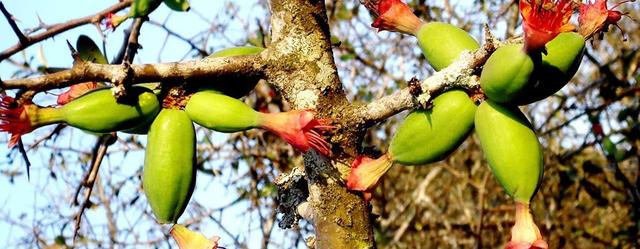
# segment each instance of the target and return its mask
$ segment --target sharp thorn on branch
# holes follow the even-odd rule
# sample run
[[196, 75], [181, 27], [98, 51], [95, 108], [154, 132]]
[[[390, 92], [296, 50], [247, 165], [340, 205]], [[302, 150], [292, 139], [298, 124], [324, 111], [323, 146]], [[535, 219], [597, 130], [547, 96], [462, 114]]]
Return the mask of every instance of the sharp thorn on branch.
[[25, 151], [23, 142], [21, 138], [18, 138], [18, 142], [17, 147], [22, 157], [25, 162], [25, 164], [27, 175], [28, 181], [30, 181], [30, 168], [31, 164], [27, 155], [26, 151]]
[[79, 55], [79, 54], [76, 50], [67, 39], [66, 42], [71, 53], [71, 55], [74, 61], [74, 66], [77, 62], [78, 63], [82, 62], [82, 60]]
[[16, 20], [8, 11], [5, 7], [1, 0], [0, 3], [0, 10], [3, 14], [7, 20], [12, 29], [18, 38], [21, 44], [25, 44], [29, 43], [29, 39], [24, 35], [17, 25], [15, 20]]

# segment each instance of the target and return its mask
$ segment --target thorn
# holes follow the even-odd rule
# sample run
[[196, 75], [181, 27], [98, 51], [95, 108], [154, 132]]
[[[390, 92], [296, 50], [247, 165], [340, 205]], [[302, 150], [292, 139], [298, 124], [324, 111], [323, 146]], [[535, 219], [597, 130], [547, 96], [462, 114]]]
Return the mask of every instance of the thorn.
[[25, 151], [23, 142], [21, 138], [18, 138], [18, 142], [17, 147], [25, 162], [26, 169], [28, 181], [30, 181], [30, 168], [31, 164], [28, 158], [26, 151]]
[[71, 55], [74, 61], [74, 64], [83, 62], [84, 61], [80, 58], [79, 54], [76, 50], [67, 39], [66, 42], [71, 53]]

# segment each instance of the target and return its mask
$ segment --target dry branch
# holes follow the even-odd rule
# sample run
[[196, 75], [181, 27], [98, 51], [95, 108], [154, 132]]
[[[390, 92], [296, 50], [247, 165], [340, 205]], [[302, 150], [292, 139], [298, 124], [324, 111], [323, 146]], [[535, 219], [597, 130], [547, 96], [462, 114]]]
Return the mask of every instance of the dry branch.
[[0, 53], [0, 61], [1, 61], [26, 48], [32, 45], [66, 31], [83, 25], [92, 23], [97, 24], [107, 16], [107, 14], [117, 12], [129, 6], [134, 0], [124, 0], [95, 14], [54, 25], [47, 27], [46, 31], [39, 34], [22, 38], [19, 43], [7, 49]]

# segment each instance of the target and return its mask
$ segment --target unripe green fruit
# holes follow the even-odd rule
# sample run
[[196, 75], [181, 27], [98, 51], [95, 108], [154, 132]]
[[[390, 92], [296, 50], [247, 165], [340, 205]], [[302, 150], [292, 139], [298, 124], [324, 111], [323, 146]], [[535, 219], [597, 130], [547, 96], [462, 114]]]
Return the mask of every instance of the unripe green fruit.
[[540, 144], [526, 117], [516, 106], [509, 107], [501, 105], [488, 99], [478, 107], [475, 117], [475, 128], [478, 135], [483, 152], [495, 177], [509, 195], [519, 202], [528, 203], [537, 191], [543, 174], [543, 157]]
[[259, 123], [259, 113], [254, 110], [240, 100], [227, 96], [211, 90], [206, 90], [197, 92], [191, 96], [187, 104], [184, 109], [190, 118], [196, 123], [206, 128], [221, 132], [232, 132], [241, 131], [253, 128], [258, 127]]
[[143, 170], [143, 188], [154, 215], [159, 223], [175, 223], [184, 211], [194, 190], [196, 178], [195, 159], [195, 130], [191, 121], [183, 110], [163, 109], [154, 120], [149, 130]]
[[92, 91], [70, 102], [59, 108], [46, 110], [57, 114], [61, 120], [69, 125], [86, 131], [98, 133], [103, 133], [123, 130], [134, 129], [146, 125], [151, 122], [158, 113], [160, 109], [160, 104], [155, 94], [144, 88], [138, 87], [132, 87], [128, 93], [129, 99], [124, 103], [119, 103], [112, 94], [110, 89], [105, 88]]
[[522, 44], [511, 44], [499, 48], [492, 54], [486, 62], [483, 68], [480, 79], [481, 87], [485, 94], [492, 100], [501, 103], [506, 103], [514, 101], [522, 95], [527, 93], [523, 91], [529, 83], [531, 76], [534, 70], [534, 62], [524, 50]]
[[134, 0], [131, 7], [130, 12], [130, 16], [135, 17], [141, 17], [146, 16], [155, 10], [162, 2], [162, 0]]
[[166, 5], [171, 9], [175, 11], [187, 11], [191, 8], [190, 7], [188, 0], [164, 0], [165, 5]]
[[524, 90], [525, 94], [518, 98], [516, 102], [521, 105], [535, 102], [543, 99], [555, 93], [565, 86], [577, 72], [583, 57], [585, 46], [584, 37], [577, 33], [571, 32], [565, 32], [560, 34], [555, 38], [546, 44], [547, 54], [542, 54], [542, 63], [536, 67], [534, 73], [537, 79], [534, 83], [530, 83], [528, 88]]
[[406, 165], [420, 165], [435, 162], [443, 159], [452, 153], [465, 140], [469, 133], [473, 129], [474, 115], [477, 107], [464, 91], [460, 90], [451, 90], [440, 95], [433, 100], [433, 108], [426, 110], [415, 110], [409, 114], [399, 127], [390, 144], [389, 152], [394, 161]]
[[[239, 98], [245, 96], [252, 90], [253, 90], [260, 79], [256, 77], [252, 77], [248, 78], [242, 75], [232, 76], [219, 78], [214, 82], [194, 83], [200, 86], [207, 86], [201, 89], [212, 89], [221, 93], [235, 98]], [[252, 55], [262, 52], [265, 48], [249, 46], [244, 46], [240, 47], [236, 47], [224, 49], [216, 52], [208, 56], [207, 58], [211, 58], [235, 56]]]
[[437, 71], [441, 70], [449, 65], [457, 59], [463, 51], [474, 50], [479, 48], [478, 42], [465, 31], [453, 25], [440, 22], [429, 22], [420, 27], [416, 33], [419, 45], [424, 55], [432, 67]]

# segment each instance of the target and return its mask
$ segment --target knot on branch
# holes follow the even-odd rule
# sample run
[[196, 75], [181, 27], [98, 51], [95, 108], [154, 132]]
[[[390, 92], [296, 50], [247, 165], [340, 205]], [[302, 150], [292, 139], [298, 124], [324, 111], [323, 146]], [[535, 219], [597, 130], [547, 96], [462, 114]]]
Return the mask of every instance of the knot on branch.
[[125, 60], [121, 65], [123, 66], [117, 70], [115, 70], [112, 79], [113, 86], [112, 89], [112, 93], [114, 97], [120, 101], [125, 97], [126, 93], [126, 88], [127, 82], [129, 82], [133, 73], [130, 63]]

